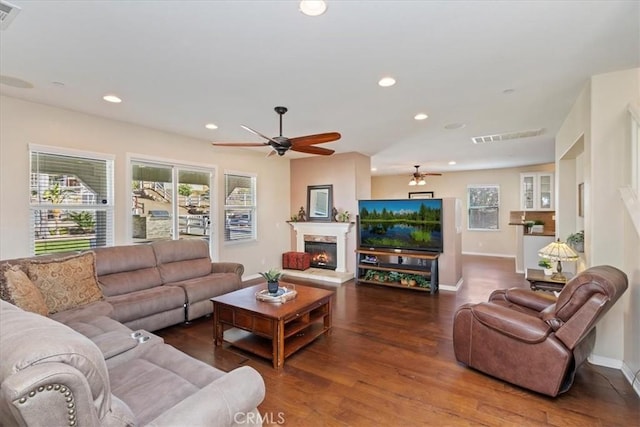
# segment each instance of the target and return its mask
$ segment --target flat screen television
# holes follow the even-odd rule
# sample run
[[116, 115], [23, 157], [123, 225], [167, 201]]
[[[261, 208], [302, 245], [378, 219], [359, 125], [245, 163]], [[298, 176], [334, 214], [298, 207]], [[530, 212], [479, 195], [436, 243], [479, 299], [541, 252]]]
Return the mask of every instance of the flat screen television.
[[408, 250], [431, 252], [443, 252], [442, 225], [442, 199], [394, 199], [392, 200], [358, 200], [358, 207], [358, 244], [361, 249], [385, 249]]

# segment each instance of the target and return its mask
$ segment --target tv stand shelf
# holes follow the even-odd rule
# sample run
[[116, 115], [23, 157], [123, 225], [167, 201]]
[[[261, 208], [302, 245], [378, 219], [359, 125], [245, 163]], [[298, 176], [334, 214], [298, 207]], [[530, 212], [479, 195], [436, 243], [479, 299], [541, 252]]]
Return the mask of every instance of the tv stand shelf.
[[[434, 293], [438, 292], [438, 263], [439, 253], [423, 252], [403, 250], [401, 251], [377, 249], [357, 249], [357, 273], [356, 278], [358, 283], [364, 283], [412, 289]], [[397, 262], [392, 261], [397, 257]]]

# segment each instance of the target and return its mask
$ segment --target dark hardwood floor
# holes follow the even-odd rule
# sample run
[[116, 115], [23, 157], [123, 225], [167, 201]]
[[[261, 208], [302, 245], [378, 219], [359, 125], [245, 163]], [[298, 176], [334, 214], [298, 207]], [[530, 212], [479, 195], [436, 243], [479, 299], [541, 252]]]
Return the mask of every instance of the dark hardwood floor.
[[640, 400], [620, 371], [591, 365], [587, 362], [578, 370], [572, 390], [556, 398], [549, 398], [503, 382], [462, 366], [455, 360], [452, 343], [452, 321], [455, 310], [462, 303], [486, 300], [491, 291], [499, 288], [528, 286], [522, 275], [514, 274], [514, 260], [500, 258], [464, 256], [464, 286], [456, 293], [442, 291], [436, 295], [420, 292], [367, 285], [356, 285], [351, 281], [336, 289], [331, 335], [321, 337], [286, 360], [284, 369], [275, 371], [271, 362], [226, 346], [214, 348], [212, 318], [205, 318], [188, 325], [180, 325], [157, 332], [166, 342], [199, 359], [227, 372], [244, 364], [260, 371], [266, 385], [266, 396], [259, 408], [266, 425], [311, 426], [446, 426], [468, 425], [505, 426], [621, 426], [640, 425]]

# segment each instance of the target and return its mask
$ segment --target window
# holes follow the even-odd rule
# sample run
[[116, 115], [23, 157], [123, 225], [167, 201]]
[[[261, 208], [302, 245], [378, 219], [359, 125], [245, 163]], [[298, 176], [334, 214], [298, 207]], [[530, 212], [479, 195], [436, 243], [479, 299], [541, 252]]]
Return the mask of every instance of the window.
[[31, 145], [30, 150], [30, 210], [32, 219], [30, 233], [32, 245], [32, 253], [37, 255], [49, 253], [90, 249], [113, 244], [113, 158], [102, 155], [82, 153], [48, 147], [42, 147]]
[[199, 169], [195, 167], [148, 161], [131, 161], [132, 191], [131, 198], [132, 236], [134, 243], [144, 243], [157, 240], [188, 238], [211, 238], [211, 217], [210, 194], [213, 171], [205, 168]]
[[225, 173], [225, 242], [231, 242], [251, 240], [256, 239], [256, 196], [256, 177], [249, 175], [237, 173]]
[[467, 190], [468, 194], [468, 230], [499, 230], [499, 186], [495, 185], [470, 185]]

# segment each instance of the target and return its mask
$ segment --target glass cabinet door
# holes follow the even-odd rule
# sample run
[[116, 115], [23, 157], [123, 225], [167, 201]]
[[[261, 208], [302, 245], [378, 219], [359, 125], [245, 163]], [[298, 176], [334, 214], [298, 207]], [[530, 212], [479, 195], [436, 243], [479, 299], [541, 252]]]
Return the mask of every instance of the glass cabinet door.
[[521, 206], [523, 210], [529, 210], [534, 209], [535, 197], [535, 188], [534, 190], [535, 182], [535, 175], [521, 175]]
[[540, 209], [551, 209], [553, 206], [553, 175], [549, 174], [539, 174], [539, 194], [538, 203]]

